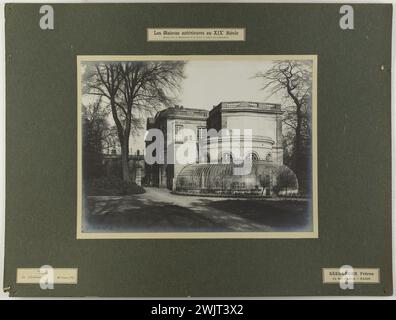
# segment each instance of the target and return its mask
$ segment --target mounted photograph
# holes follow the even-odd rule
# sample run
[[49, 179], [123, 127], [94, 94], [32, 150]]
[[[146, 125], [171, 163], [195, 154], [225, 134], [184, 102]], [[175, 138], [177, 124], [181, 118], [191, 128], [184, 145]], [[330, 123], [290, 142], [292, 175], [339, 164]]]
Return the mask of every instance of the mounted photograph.
[[317, 141], [317, 55], [234, 56], [77, 56], [77, 115], [78, 121], [77, 144], [77, 235], [77, 239], [159, 238], [318, 238]]

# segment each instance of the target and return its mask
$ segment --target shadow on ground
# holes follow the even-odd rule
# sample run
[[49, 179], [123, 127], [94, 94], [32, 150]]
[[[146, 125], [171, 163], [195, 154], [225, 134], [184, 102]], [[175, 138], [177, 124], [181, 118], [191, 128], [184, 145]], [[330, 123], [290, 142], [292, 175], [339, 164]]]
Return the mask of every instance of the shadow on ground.
[[239, 200], [231, 200], [211, 201], [206, 201], [205, 205], [208, 207], [227, 212], [231, 214], [237, 215], [256, 224], [269, 226], [277, 231], [287, 231], [295, 229], [305, 229], [311, 224], [309, 205], [309, 201], [277, 200], [257, 200], [253, 199]]
[[89, 197], [86, 201], [86, 208], [83, 223], [83, 232], [200, 232], [251, 231], [307, 231], [311, 229], [310, 209], [307, 201], [250, 199], [228, 199], [188, 197], [161, 193], [163, 191], [149, 190], [149, 194], [122, 196], [111, 196]]
[[180, 232], [185, 231], [199, 231], [204, 232], [218, 230], [229, 230], [227, 223], [220, 223], [204, 216], [197, 214], [191, 209], [176, 205], [173, 205], [165, 202], [153, 201], [146, 199], [128, 199], [128, 197], [122, 197], [115, 199], [107, 199], [103, 201], [98, 201], [92, 197], [88, 201], [88, 214], [86, 218], [86, 226], [85, 231], [107, 231], [124, 232], [128, 231], [143, 232], [163, 232], [176, 231]]

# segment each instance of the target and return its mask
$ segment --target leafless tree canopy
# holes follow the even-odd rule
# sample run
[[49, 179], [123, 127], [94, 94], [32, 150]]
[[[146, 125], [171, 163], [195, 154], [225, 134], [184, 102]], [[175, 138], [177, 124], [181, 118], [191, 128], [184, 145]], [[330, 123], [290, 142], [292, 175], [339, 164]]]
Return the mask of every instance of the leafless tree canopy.
[[101, 98], [106, 107], [110, 110], [116, 126], [117, 134], [121, 147], [121, 152], [123, 172], [123, 181], [129, 182], [128, 158], [129, 146], [129, 136], [136, 130], [142, 127], [142, 115], [156, 111], [162, 107], [167, 107], [173, 105], [175, 101], [175, 94], [180, 88], [180, 82], [184, 77], [184, 68], [185, 62], [181, 61], [129, 61], [127, 62], [100, 62], [87, 65], [86, 75], [83, 88], [84, 92], [88, 94], [97, 96]]
[[306, 100], [310, 95], [312, 87], [312, 61], [301, 61], [287, 60], [285, 61], [277, 61], [273, 63], [271, 68], [263, 72], [258, 72], [255, 76], [264, 80], [263, 90], [269, 89], [272, 95], [278, 93], [280, 93], [283, 97], [287, 99], [291, 98], [296, 104], [298, 104]]

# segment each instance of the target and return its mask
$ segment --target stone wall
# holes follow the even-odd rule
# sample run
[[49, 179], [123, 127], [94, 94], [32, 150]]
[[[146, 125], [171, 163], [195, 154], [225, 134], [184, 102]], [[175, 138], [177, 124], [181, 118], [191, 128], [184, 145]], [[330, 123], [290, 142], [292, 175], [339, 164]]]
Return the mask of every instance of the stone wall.
[[[137, 185], [141, 185], [142, 179], [145, 174], [145, 166], [144, 157], [141, 155], [130, 155], [128, 161], [130, 173], [131, 181], [136, 183]], [[106, 176], [117, 176], [121, 177], [121, 155], [104, 155], [104, 159], [103, 162]]]

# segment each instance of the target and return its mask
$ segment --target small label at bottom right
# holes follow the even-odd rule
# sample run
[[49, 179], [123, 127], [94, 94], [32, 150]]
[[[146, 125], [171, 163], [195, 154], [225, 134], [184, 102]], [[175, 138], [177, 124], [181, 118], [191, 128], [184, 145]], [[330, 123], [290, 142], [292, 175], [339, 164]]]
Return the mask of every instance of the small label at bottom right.
[[353, 268], [349, 270], [340, 270], [340, 268], [322, 268], [323, 283], [328, 284], [337, 284], [346, 281], [355, 283], [360, 284], [358, 283], [365, 284], [376, 284], [380, 283], [380, 268]]

